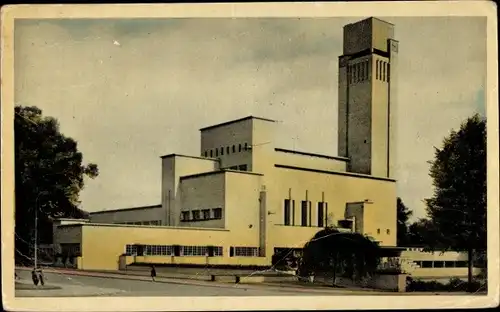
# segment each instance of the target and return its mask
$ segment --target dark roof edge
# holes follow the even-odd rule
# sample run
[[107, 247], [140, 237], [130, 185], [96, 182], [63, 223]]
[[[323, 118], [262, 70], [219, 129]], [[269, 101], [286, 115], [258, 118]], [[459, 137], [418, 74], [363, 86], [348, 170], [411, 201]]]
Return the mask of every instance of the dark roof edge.
[[124, 211], [140, 210], [157, 208], [161, 208], [163, 206], [160, 204], [156, 205], [144, 206], [139, 207], [123, 208], [117, 209], [105, 210], [93, 212], [89, 212], [90, 215], [97, 214], [110, 213]]
[[246, 117], [240, 118], [238, 119], [225, 122], [209, 126], [199, 129], [201, 131], [209, 130], [210, 129], [228, 125], [234, 123], [243, 121], [251, 119], [264, 120], [262, 121], [277, 122], [274, 120], [260, 117], [252, 116], [248, 116]]
[[179, 179], [181, 180], [206, 176], [218, 174], [230, 173], [243, 174], [259, 176], [263, 176], [263, 174], [251, 172], [249, 171], [244, 171], [225, 169], [221, 169], [221, 170], [206, 172], [195, 174], [183, 176], [182, 175]]
[[292, 166], [287, 165], [275, 164], [275, 167], [280, 168], [305, 171], [320, 173], [328, 174], [337, 175], [347, 176], [356, 178], [367, 179], [377, 180], [389, 182], [396, 182], [396, 180], [388, 178], [379, 177], [367, 175], [353, 173], [347, 172], [341, 172], [333, 171], [321, 170], [309, 168], [300, 167]]
[[165, 159], [163, 158], [178, 157], [191, 158], [196, 159], [214, 161], [219, 161], [219, 159], [215, 158], [204, 157], [198, 156], [185, 155], [181, 154], [173, 153], [171, 154], [160, 156], [160, 158]]
[[335, 160], [344, 161], [346, 162], [350, 160], [349, 158], [337, 156], [332, 156], [319, 154], [306, 152], [297, 151], [280, 148], [275, 148], [275, 151], [278, 152], [289, 153], [302, 155], [307, 156], [322, 158], [330, 159]]

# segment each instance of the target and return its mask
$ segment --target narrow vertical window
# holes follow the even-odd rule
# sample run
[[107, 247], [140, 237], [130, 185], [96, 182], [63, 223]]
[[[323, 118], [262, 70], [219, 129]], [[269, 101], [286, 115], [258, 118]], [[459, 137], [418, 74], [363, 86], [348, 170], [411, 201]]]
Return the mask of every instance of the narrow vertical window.
[[208, 155], [208, 151], [205, 151], [204, 154], [205, 157], [209, 156]]
[[308, 201], [302, 201], [301, 204], [301, 226], [307, 226], [308, 216]]
[[214, 151], [210, 150], [210, 155], [211, 159], [213, 156], [213, 152]]
[[365, 63], [365, 74], [367, 81], [369, 78], [369, 63], [370, 63], [368, 59]]
[[244, 145], [244, 149], [245, 151], [248, 150], [248, 145], [246, 142]]
[[290, 225], [291, 217], [290, 213], [291, 213], [290, 201], [289, 199], [285, 199], [284, 202], [284, 225]]
[[388, 63], [387, 66], [387, 82], [390, 82], [390, 63]]
[[239, 144], [239, 152], [241, 152], [242, 148], [241, 144]]
[[232, 152], [235, 153], [236, 152], [236, 148], [234, 144], [232, 147]]
[[224, 155], [224, 149], [222, 146], [220, 149], [220, 155]]
[[386, 62], [382, 62], [382, 80], [385, 81], [386, 71]]
[[377, 60], [377, 80], [380, 80], [381, 78], [381, 61], [379, 60]]
[[317, 226], [320, 227], [324, 227], [324, 203], [322, 202], [318, 202], [318, 209], [317, 218], [318, 218], [317, 222]]
[[219, 151], [216, 147], [215, 152], [215, 156], [218, 157], [219, 153]]
[[328, 203], [324, 203], [324, 207], [325, 213], [324, 211], [325, 219], [324, 217], [325, 223], [325, 227], [329, 226], [328, 225]]
[[360, 81], [364, 81], [365, 77], [364, 68], [365, 70], [364, 66], [364, 62], [363, 62], [361, 63], [360, 64]]
[[308, 222], [308, 226], [312, 226], [312, 205], [311, 201], [308, 201], [308, 215], [309, 219]]
[[229, 154], [230, 152], [230, 148], [228, 145], [226, 148], [226, 154]]
[[295, 225], [295, 200], [292, 200], [292, 225]]

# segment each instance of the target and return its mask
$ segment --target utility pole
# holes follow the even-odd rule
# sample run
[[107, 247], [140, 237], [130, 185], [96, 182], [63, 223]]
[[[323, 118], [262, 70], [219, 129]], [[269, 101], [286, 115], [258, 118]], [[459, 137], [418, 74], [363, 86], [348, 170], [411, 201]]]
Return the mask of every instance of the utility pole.
[[37, 240], [38, 242], [38, 196], [37, 199], [35, 207], [35, 234], [34, 253], [34, 262], [35, 270], [37, 267], [37, 263], [38, 245]]

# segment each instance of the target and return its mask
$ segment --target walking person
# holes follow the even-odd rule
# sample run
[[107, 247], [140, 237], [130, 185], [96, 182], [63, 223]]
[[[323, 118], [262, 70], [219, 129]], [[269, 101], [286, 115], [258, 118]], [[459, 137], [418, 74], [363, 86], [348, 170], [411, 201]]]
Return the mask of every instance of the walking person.
[[43, 272], [41, 268], [39, 268], [38, 271], [38, 277], [40, 281], [41, 286], [44, 286], [45, 282], [44, 284], [44, 277]]
[[151, 268], [151, 277], [153, 282], [155, 281], [156, 273], [156, 271], [154, 265], [152, 265]]
[[35, 268], [34, 268], [31, 273], [32, 279], [35, 286], [38, 286], [39, 281], [38, 276], [38, 275]]

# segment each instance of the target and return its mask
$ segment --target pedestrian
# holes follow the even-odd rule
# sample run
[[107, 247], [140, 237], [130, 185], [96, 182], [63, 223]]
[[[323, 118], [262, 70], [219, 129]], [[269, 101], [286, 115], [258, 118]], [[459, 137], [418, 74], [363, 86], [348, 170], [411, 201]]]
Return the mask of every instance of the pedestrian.
[[152, 265], [151, 268], [151, 277], [153, 282], [155, 281], [156, 273], [156, 271], [154, 265]]
[[38, 269], [38, 277], [40, 281], [41, 286], [44, 286], [44, 277], [43, 273], [41, 269]]
[[38, 275], [35, 269], [33, 269], [31, 273], [33, 282], [35, 286], [38, 286], [39, 281], [38, 276]]

